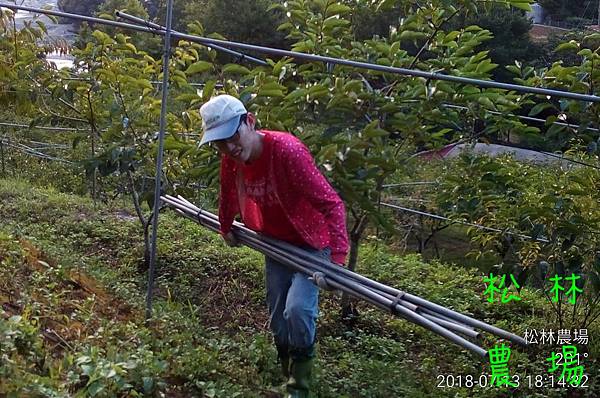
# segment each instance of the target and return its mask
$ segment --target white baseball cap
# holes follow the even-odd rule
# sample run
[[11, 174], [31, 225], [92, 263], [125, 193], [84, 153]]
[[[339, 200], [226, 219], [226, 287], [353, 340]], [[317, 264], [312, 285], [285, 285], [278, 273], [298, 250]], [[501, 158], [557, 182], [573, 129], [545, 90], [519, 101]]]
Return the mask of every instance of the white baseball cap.
[[200, 113], [202, 120], [202, 127], [204, 131], [200, 144], [201, 145], [212, 141], [226, 139], [234, 135], [240, 122], [241, 116], [248, 112], [240, 100], [230, 95], [219, 95], [211, 99], [200, 107]]

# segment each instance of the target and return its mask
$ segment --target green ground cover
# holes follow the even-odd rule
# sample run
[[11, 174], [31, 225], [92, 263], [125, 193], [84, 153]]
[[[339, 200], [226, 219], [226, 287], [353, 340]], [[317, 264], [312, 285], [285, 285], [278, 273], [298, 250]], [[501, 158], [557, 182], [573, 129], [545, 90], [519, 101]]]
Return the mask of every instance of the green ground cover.
[[[19, 397], [121, 396], [280, 397], [282, 384], [268, 330], [261, 255], [250, 250], [225, 248], [218, 236], [168, 211], [161, 215], [154, 318], [147, 325], [142, 318], [146, 276], [140, 268], [143, 258], [141, 231], [131, 209], [92, 203], [88, 198], [32, 187], [24, 181], [0, 178], [0, 395]], [[599, 329], [596, 323], [589, 331], [588, 357], [581, 360], [590, 376], [588, 387], [568, 390], [528, 387], [527, 376], [547, 374], [547, 358], [556, 347], [537, 345], [527, 352], [513, 348], [509, 367], [512, 374], [520, 375], [519, 388], [439, 388], [440, 375], [475, 376], [490, 372], [488, 365], [422, 328], [360, 304], [360, 317], [352, 326], [340, 320], [338, 298], [326, 292], [322, 299], [315, 391], [319, 397], [500, 397], [507, 396], [540, 397], [595, 397], [600, 394], [598, 356]], [[522, 335], [526, 329], [557, 329], [549, 318], [550, 308], [538, 291], [524, 288], [521, 292], [522, 301], [490, 304], [485, 300], [483, 279], [479, 270], [432, 261], [427, 263], [418, 256], [394, 253], [384, 242], [370, 241], [361, 248], [359, 272]], [[498, 342], [487, 335], [483, 344], [489, 348]]]

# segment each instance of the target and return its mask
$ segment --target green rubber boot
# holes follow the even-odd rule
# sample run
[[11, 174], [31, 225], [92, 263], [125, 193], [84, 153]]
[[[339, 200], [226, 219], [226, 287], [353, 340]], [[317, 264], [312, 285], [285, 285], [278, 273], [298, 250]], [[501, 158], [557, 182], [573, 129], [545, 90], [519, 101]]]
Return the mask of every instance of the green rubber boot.
[[314, 346], [302, 349], [292, 349], [290, 352], [291, 357], [290, 372], [290, 376], [286, 386], [287, 392], [286, 398], [309, 398], [310, 387], [312, 376], [312, 369], [315, 357], [315, 353]]

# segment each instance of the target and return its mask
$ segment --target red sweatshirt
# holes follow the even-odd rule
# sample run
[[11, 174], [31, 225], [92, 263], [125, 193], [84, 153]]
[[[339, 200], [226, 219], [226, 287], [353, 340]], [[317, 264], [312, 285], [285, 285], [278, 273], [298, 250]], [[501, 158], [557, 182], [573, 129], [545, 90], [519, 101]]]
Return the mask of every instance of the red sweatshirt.
[[241, 214], [243, 222], [250, 228], [266, 235], [298, 245], [307, 245], [316, 249], [332, 248], [332, 261], [344, 265], [348, 249], [348, 241], [345, 220], [345, 210], [343, 202], [317, 168], [309, 151], [301, 141], [289, 133], [261, 130], [264, 135], [263, 148], [260, 158], [248, 165], [239, 165], [226, 155], [222, 155], [220, 175], [219, 219], [222, 234], [229, 233], [236, 214]]

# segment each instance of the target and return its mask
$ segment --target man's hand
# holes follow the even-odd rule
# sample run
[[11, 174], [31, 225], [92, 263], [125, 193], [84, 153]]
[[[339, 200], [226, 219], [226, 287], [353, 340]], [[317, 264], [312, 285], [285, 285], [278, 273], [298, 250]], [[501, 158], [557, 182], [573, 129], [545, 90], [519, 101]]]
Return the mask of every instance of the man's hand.
[[236, 247], [240, 246], [240, 243], [233, 233], [232, 231], [231, 231], [224, 235], [222, 235], [224, 240], [228, 246], [232, 247]]
[[328, 284], [325, 277], [324, 273], [320, 272], [314, 272], [313, 275], [309, 279], [313, 281], [318, 287], [324, 290], [325, 290], [331, 291], [336, 290]]

